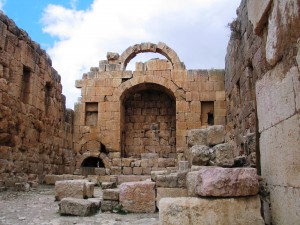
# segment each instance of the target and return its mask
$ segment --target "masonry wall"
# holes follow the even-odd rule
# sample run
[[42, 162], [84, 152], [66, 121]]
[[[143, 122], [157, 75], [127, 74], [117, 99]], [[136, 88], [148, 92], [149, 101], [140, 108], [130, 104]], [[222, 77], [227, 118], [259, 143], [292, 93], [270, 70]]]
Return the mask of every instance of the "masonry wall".
[[72, 128], [73, 112], [65, 109], [65, 97], [61, 94], [62, 90], [62, 86], [60, 82], [60, 77], [51, 65], [51, 60], [44, 50], [42, 50], [38, 44], [32, 41], [25, 31], [18, 28], [13, 21], [8, 18], [2, 13], [0, 13], [0, 186], [14, 186], [19, 183], [29, 182], [42, 182], [44, 174], [52, 174], [73, 173], [75, 164], [73, 160], [74, 155], [72, 148]]
[[[300, 220], [299, 210], [300, 184], [300, 152], [299, 148], [300, 140], [300, 104], [299, 100], [300, 82], [299, 68], [300, 62], [299, 40], [300, 34], [300, 3], [296, 0], [287, 1], [283, 0], [274, 1], [266, 0], [244, 0], [237, 11], [238, 17], [231, 25], [232, 32], [226, 58], [226, 76], [225, 80], [227, 104], [227, 141], [234, 143], [236, 147], [235, 154], [248, 154], [250, 159], [256, 156], [257, 160], [257, 165], [270, 190], [270, 196], [263, 200], [264, 215], [267, 224], [298, 224]], [[252, 143], [249, 149], [248, 142]]]
[[[204, 109], [213, 112], [212, 123], [217, 124], [225, 124], [225, 105], [224, 70], [186, 70], [176, 53], [164, 43], [153, 44], [148, 42], [129, 47], [120, 55], [116, 53], [108, 53], [107, 60], [102, 60], [98, 67], [92, 68], [90, 72], [84, 75], [81, 80], [76, 81], [76, 86], [81, 89], [82, 97], [75, 107], [74, 140], [75, 151], [79, 153], [77, 164], [78, 168], [84, 157], [97, 156], [106, 153], [121, 153], [116, 157], [132, 157], [139, 160], [144, 153], [155, 153], [159, 158], [172, 159], [177, 163], [178, 157], [182, 158], [187, 148], [186, 134], [188, 130], [208, 126], [206, 114], [201, 115], [202, 104], [210, 103]], [[137, 63], [135, 71], [126, 71], [126, 65], [135, 55], [146, 52], [157, 52], [165, 56], [167, 60], [154, 59], [144, 63]], [[88, 113], [87, 106], [92, 103], [98, 104], [97, 121], [93, 126], [86, 124], [86, 118]], [[86, 148], [81, 147], [93, 141], [95, 145], [90, 145]], [[106, 163], [109, 170], [112, 163]]]

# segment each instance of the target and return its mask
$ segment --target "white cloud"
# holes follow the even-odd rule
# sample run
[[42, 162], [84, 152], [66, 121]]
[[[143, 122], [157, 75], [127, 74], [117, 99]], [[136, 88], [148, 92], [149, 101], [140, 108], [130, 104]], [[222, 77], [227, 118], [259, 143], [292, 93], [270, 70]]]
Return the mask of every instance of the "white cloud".
[[3, 10], [3, 7], [6, 1], [7, 0], [0, 0], [0, 10]]
[[167, 0], [94, 0], [93, 4], [85, 11], [80, 11], [75, 8], [76, 1], [71, 1], [72, 8], [68, 9], [57, 5], [50, 5], [45, 9], [43, 19], [44, 31], [58, 38], [57, 43], [47, 51], [52, 58], [54, 66], [62, 77], [63, 91], [67, 98], [67, 106], [71, 108], [79, 95], [74, 86], [74, 81], [81, 78], [83, 72], [89, 72], [89, 67], [98, 65], [99, 60], [105, 59], [108, 51], [121, 53], [128, 47], [134, 44], [148, 41], [156, 43], [160, 41], [164, 42], [175, 50], [188, 69], [193, 68], [217, 68], [224, 67], [224, 58], [230, 30], [225, 26], [235, 17], [235, 12], [240, 0]]

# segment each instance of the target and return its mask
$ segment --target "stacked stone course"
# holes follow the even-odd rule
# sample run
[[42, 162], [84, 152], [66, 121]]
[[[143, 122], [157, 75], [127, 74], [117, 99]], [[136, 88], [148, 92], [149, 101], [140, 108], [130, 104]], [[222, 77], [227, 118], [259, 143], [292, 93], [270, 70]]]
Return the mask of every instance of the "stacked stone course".
[[300, 141], [299, 136], [300, 128], [299, 123], [300, 55], [299, 47], [300, 27], [299, 0], [293, 0], [289, 1], [281, 0], [274, 1], [270, 0], [243, 0], [237, 11], [237, 18], [231, 25], [232, 33], [228, 48], [226, 59], [226, 71], [225, 82], [227, 109], [227, 131], [226, 140], [235, 146], [235, 156], [244, 153], [247, 157], [248, 164], [257, 166], [270, 191], [270, 196], [264, 199], [264, 213], [266, 224], [298, 224], [300, 220], [299, 213], [299, 206], [300, 186], [299, 167], [300, 169], [299, 150]]
[[44, 50], [36, 43], [29, 38], [26, 32], [18, 28], [13, 21], [8, 18], [1, 11], [0, 16], [0, 186], [13, 187], [17, 184], [28, 183], [34, 185], [43, 181], [44, 175], [53, 173], [57, 174], [68, 173], [72, 174], [75, 168], [74, 159], [74, 153], [72, 149], [73, 131], [73, 111], [65, 109], [65, 98], [62, 94], [61, 78], [51, 65], [51, 60]]
[[[82, 79], [76, 81], [76, 87], [81, 88], [81, 98], [75, 107], [74, 134], [74, 144], [75, 150], [78, 155], [77, 162], [77, 168], [79, 169], [83, 160], [88, 157], [101, 157], [109, 174], [140, 175], [149, 175], [153, 171], [177, 166], [179, 160], [188, 147], [186, 138], [188, 130], [207, 126], [211, 123], [225, 125], [225, 98], [223, 70], [186, 70], [183, 63], [179, 59], [176, 53], [164, 43], [142, 43], [130, 47], [120, 55], [116, 53], [107, 53], [107, 60], [101, 60], [98, 67], [93, 67], [89, 73], [83, 75]], [[136, 63], [136, 71], [127, 71], [126, 67], [130, 60], [138, 54], [144, 52], [156, 52], [166, 56], [167, 60], [154, 59], [144, 63]], [[155, 154], [154, 159], [144, 159], [142, 154]], [[208, 122], [208, 113], [211, 113], [212, 117]], [[105, 151], [101, 148], [105, 145]], [[119, 154], [110, 157], [114, 153]], [[90, 109], [93, 104], [94, 110]], [[129, 165], [128, 160], [132, 160]]]

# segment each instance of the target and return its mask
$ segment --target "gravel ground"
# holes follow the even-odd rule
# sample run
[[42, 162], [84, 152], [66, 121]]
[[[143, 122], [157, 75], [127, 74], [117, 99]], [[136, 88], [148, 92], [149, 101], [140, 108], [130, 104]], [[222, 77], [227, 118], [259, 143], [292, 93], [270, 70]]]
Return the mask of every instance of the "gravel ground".
[[[99, 212], [95, 215], [90, 217], [60, 216], [58, 212], [58, 202], [54, 202], [54, 186], [40, 186], [36, 189], [32, 189], [28, 192], [20, 192], [8, 191], [0, 192], [0, 225], [75, 225], [73, 224], [82, 225], [119, 225], [123, 224], [138, 225], [159, 225], [158, 213], [152, 214], [132, 214], [122, 215], [111, 213], [103, 213]], [[102, 193], [100, 188], [96, 187], [95, 192], [95, 197], [101, 197]]]

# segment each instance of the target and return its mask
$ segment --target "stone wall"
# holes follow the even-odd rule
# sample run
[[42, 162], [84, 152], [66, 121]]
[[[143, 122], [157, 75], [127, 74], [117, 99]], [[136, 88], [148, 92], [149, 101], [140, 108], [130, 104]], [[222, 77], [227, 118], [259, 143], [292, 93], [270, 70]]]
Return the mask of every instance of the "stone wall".
[[[100, 61], [99, 66], [91, 69], [89, 73], [83, 75], [81, 80], [76, 81], [76, 86], [81, 89], [82, 99], [75, 105], [74, 139], [75, 150], [79, 153], [77, 167], [80, 167], [83, 155], [99, 157], [102, 153], [117, 152], [122, 157], [132, 157], [137, 159], [141, 158], [141, 154], [155, 154], [162, 158], [171, 158], [177, 160], [187, 149], [187, 142], [186, 138], [188, 130], [215, 124], [225, 125], [225, 105], [224, 70], [187, 70], [174, 51], [164, 43], [153, 44], [149, 43], [142, 43], [130, 47], [121, 54], [115, 53], [107, 53], [107, 60]], [[126, 64], [139, 53], [156, 52], [166, 56], [166, 60], [153, 59], [145, 63], [136, 63], [136, 71], [126, 71]], [[90, 108], [91, 104], [95, 107], [93, 119], [89, 119], [92, 112]], [[109, 167], [112, 163], [106, 163]], [[94, 122], [88, 124], [90, 120]]]
[[[299, 70], [300, 60], [299, 40], [300, 34], [300, 3], [296, 0], [287, 1], [283, 0], [274, 1], [268, 0], [243, 0], [237, 12], [238, 18], [230, 24], [232, 33], [228, 48], [226, 63], [226, 77], [225, 81], [227, 104], [227, 135], [226, 139], [236, 146], [235, 154], [247, 154], [254, 157], [257, 152], [256, 158], [261, 160], [257, 164], [262, 176], [266, 180], [270, 193], [270, 198], [264, 201], [264, 213], [267, 224], [298, 224], [300, 220], [299, 212], [300, 182], [299, 170], [300, 166], [299, 138], [300, 130], [300, 104], [299, 100], [300, 80]], [[250, 136], [253, 144], [247, 145]]]
[[41, 182], [45, 174], [73, 173], [74, 167], [72, 145], [72, 129], [73, 112], [65, 109], [65, 97], [61, 94], [62, 90], [62, 86], [60, 82], [60, 77], [57, 73], [51, 66], [51, 60], [44, 50], [36, 43], [29, 38], [26, 32], [18, 28], [13, 21], [8, 18], [1, 12], [0, 15], [0, 185], [13, 186], [17, 183], [32, 182]]

